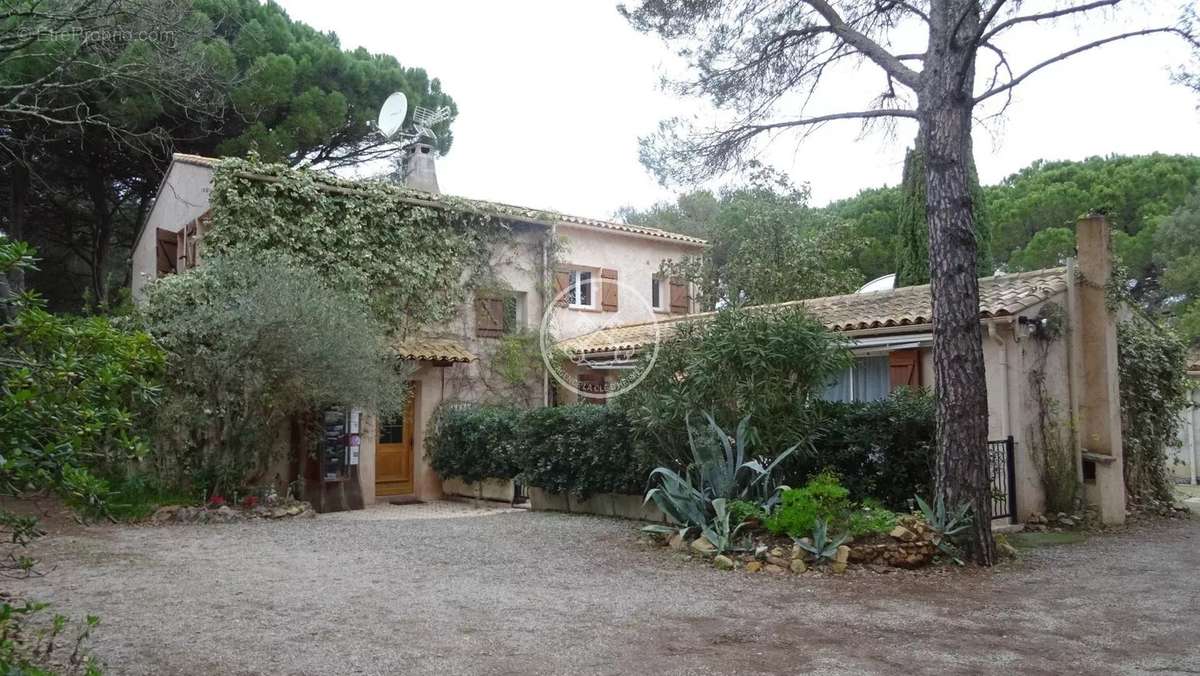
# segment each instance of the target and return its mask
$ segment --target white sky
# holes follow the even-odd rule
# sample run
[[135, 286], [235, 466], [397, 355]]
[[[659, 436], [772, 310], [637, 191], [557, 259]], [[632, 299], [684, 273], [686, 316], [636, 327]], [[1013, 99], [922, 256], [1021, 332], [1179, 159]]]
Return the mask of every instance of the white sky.
[[[657, 38], [635, 32], [617, 12], [615, 0], [442, 0], [383, 2], [376, 0], [280, 0], [291, 16], [323, 31], [336, 31], [344, 47], [394, 54], [404, 65], [422, 67], [440, 80], [459, 107], [453, 148], [437, 165], [443, 192], [603, 218], [627, 204], [643, 207], [677, 192], [662, 188], [638, 162], [638, 137], [652, 132], [661, 118], [706, 114], [703, 103], [666, 94], [657, 85], [662, 74], [680, 72], [670, 49]], [[1081, 159], [1096, 154], [1200, 153], [1200, 101], [1191, 91], [1170, 82], [1168, 70], [1186, 61], [1187, 52], [1171, 38], [1139, 38], [1083, 54], [1032, 76], [1016, 90], [1013, 105], [1001, 123], [975, 128], [976, 158], [983, 183], [993, 183], [1037, 159]], [[827, 125], [801, 143], [785, 137], [772, 143], [763, 158], [812, 188], [814, 205], [853, 195], [860, 189], [898, 183], [905, 145], [911, 143], [916, 126], [900, 126], [894, 138], [877, 133], [863, 137], [856, 121]], [[1159, 11], [1145, 2], [1125, 16], [1110, 16], [1083, 31], [1067, 25], [1016, 33], [1007, 45], [1017, 70], [1049, 55], [1056, 45], [1071, 46], [1144, 24], [1147, 12], [1173, 12], [1177, 4], [1167, 0]], [[860, 106], [881, 89], [882, 79], [865, 71], [846, 74], [811, 113]], [[1026, 12], [1043, 10], [1045, 0], [1024, 3]]]

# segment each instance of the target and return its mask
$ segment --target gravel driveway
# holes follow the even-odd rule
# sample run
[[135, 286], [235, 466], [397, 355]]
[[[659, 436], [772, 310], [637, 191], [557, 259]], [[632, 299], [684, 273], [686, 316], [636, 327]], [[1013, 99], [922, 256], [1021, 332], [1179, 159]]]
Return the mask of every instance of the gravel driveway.
[[49, 538], [35, 547], [50, 572], [43, 578], [9, 582], [13, 592], [54, 602], [60, 611], [103, 616], [92, 648], [115, 674], [379, 674], [888, 673], [1195, 673], [1200, 672], [1200, 521], [1173, 522], [1043, 550], [992, 571], [948, 571], [934, 576], [867, 573], [839, 578], [802, 578], [720, 572], [637, 542], [632, 523], [593, 517], [501, 510], [464, 514], [465, 506], [386, 507], [301, 521], [162, 527], [105, 527]]

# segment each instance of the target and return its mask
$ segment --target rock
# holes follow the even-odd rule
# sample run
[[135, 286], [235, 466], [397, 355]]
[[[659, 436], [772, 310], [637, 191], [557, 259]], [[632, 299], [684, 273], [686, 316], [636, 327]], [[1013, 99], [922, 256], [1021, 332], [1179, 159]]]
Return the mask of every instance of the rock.
[[287, 509], [287, 516], [298, 516], [304, 512], [306, 508], [306, 506], [302, 504], [298, 504], [291, 507]]
[[669, 538], [668, 545], [672, 550], [683, 550], [686, 546], [683, 534], [678, 532]]
[[906, 542], [914, 542], [918, 537], [909, 529], [903, 526], [897, 525], [889, 534], [892, 538]]
[[174, 520], [176, 520], [177, 515], [181, 508], [181, 506], [175, 505], [161, 507], [155, 511], [150, 520], [155, 523], [162, 523]]
[[803, 537], [805, 538], [801, 538], [798, 542], [803, 544], [806, 545], [811, 546], [812, 542], [811, 538], [807, 537]]
[[276, 519], [282, 518], [288, 516], [288, 509], [281, 507], [276, 507], [271, 510], [269, 514], [268, 513], [269, 518]]
[[755, 560], [747, 563], [744, 569], [748, 572], [753, 573], [760, 571], [764, 565], [760, 561]]
[[766, 554], [768, 549], [766, 545], [758, 545], [754, 551], [754, 557], [760, 559], [764, 558]]
[[789, 568], [791, 561], [784, 557], [769, 555], [766, 558], [767, 564], [776, 566], [785, 569]]
[[996, 545], [997, 551], [1003, 556], [1009, 558], [1018, 558], [1018, 552], [1016, 548], [1007, 542], [998, 542]]
[[1070, 517], [1063, 517], [1058, 520], [1058, 524], [1063, 527], [1068, 528], [1073, 528], [1076, 524], [1075, 520]]
[[735, 568], [735, 564], [733, 560], [727, 556], [723, 555], [716, 555], [713, 560], [714, 566], [722, 570], [732, 570]]
[[802, 574], [806, 572], [808, 568], [806, 563], [800, 559], [795, 559], [790, 562], [789, 568], [793, 574]]
[[807, 558], [807, 552], [796, 543], [792, 548], [790, 554], [790, 558], [795, 559], [803, 559]]
[[837, 551], [835, 557], [835, 563], [846, 564], [849, 559], [850, 549], [847, 545], [842, 545], [837, 548]]
[[847, 563], [843, 562], [839, 562], [835, 561], [831, 567], [832, 572], [836, 574], [844, 574], [847, 569]]
[[693, 541], [690, 546], [693, 551], [703, 556], [710, 556], [716, 553], [716, 547], [704, 537], [702, 536]]
[[780, 547], [777, 546], [770, 549], [768, 553], [768, 557], [783, 558], [786, 556], [785, 551]]
[[769, 563], [763, 566], [763, 571], [768, 573], [775, 574], [781, 574], [785, 573], [786, 569], [777, 565], [771, 564]]

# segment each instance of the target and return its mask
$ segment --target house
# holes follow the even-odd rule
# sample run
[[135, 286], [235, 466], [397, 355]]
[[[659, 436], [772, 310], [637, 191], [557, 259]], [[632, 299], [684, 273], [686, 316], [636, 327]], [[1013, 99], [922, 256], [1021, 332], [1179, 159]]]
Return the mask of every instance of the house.
[[[395, 343], [396, 356], [416, 365], [408, 410], [401, 420], [379, 421], [367, 411], [347, 411], [349, 421], [332, 414], [331, 424], [340, 425], [359, 442], [356, 457], [347, 450], [346, 458], [365, 502], [437, 499], [447, 492], [465, 492], [467, 487], [441, 480], [426, 462], [424, 441], [432, 412], [443, 401], [481, 401], [501, 397], [535, 407], [567, 399], [539, 367], [524, 383], [498, 382], [491, 365], [506, 338], [553, 323], [558, 339], [590, 331], [598, 325], [638, 322], [656, 314], [666, 317], [692, 312], [690, 288], [658, 276], [662, 262], [700, 253], [706, 244], [703, 240], [657, 229], [558, 214], [478, 200], [448, 199], [436, 192], [410, 189], [414, 203], [451, 209], [467, 206], [500, 216], [512, 226], [513, 238], [492, 256], [499, 288], [479, 292], [458, 310], [455, 320]], [[203, 237], [212, 216], [210, 198], [217, 160], [178, 153], [173, 158], [133, 252], [133, 295], [138, 301], [146, 285], [167, 274], [183, 273], [203, 263]], [[289, 459], [280, 464], [279, 475], [294, 480], [304, 477], [307, 490], [318, 490], [326, 471], [305, 459], [294, 443]], [[432, 153], [418, 149], [410, 158], [410, 177], [420, 185], [437, 190]], [[511, 497], [512, 487], [507, 483], [485, 497]], [[554, 245], [553, 270], [546, 269], [551, 241]]]
[[[1040, 457], [1049, 438], [1071, 449], [1087, 501], [1098, 507], [1105, 523], [1122, 523], [1125, 513], [1117, 371], [1116, 318], [1106, 308], [1104, 289], [1110, 275], [1109, 232], [1102, 216], [1079, 221], [1076, 259], [1065, 267], [1015, 274], [999, 274], [979, 280], [980, 312], [993, 457], [994, 486], [1014, 499], [997, 501], [992, 512], [1018, 518], [1045, 510]], [[899, 386], [935, 387], [932, 353], [933, 323], [930, 286], [925, 285], [782, 303], [804, 307], [828, 327], [846, 338], [855, 358], [854, 365], [826, 390], [825, 397], [840, 400], [877, 400]], [[712, 312], [607, 328], [560, 341], [558, 347], [602, 374], [618, 371], [632, 353], [653, 348], [656, 340], [666, 340], [682, 322], [704, 322]], [[1003, 455], [1011, 447], [1011, 464]]]

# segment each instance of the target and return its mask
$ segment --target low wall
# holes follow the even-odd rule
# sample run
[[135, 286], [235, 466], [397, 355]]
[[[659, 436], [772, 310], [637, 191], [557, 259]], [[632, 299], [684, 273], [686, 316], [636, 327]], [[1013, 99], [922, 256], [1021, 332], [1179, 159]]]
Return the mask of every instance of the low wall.
[[552, 493], [536, 487], [529, 487], [530, 508], [536, 511], [553, 511], [590, 514], [654, 522], [666, 523], [670, 521], [654, 503], [643, 504], [644, 496], [616, 494], [596, 494], [584, 500], [569, 494]]
[[[442, 491], [445, 495], [507, 502], [511, 503], [514, 497], [514, 486], [512, 481], [492, 479], [487, 479], [482, 482], [467, 483], [455, 478], [443, 479], [442, 486]], [[478, 492], [481, 487], [483, 492]]]

